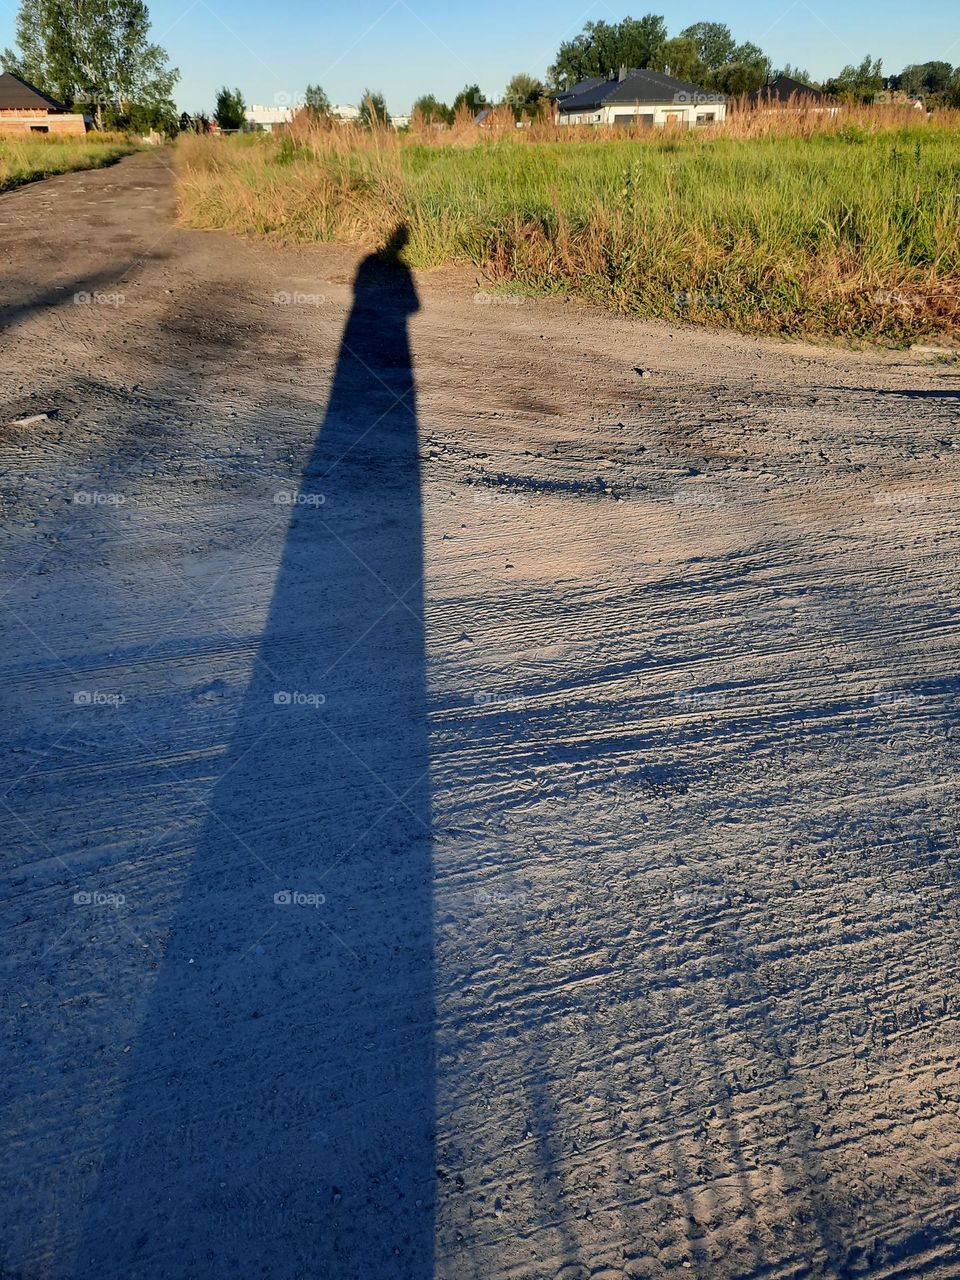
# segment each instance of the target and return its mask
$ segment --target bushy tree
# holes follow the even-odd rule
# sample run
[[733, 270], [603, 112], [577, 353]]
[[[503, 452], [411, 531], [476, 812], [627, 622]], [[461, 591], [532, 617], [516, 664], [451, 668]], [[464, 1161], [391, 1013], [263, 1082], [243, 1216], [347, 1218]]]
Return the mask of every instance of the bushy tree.
[[21, 0], [16, 22], [16, 41], [19, 52], [7, 49], [1, 58], [4, 69], [14, 72], [54, 98], [74, 106], [92, 105], [98, 126], [103, 125], [108, 109], [117, 117], [128, 117], [134, 108], [157, 119], [174, 119], [172, 91], [179, 78], [179, 70], [169, 67], [165, 50], [150, 40], [150, 16], [143, 0]]
[[653, 68], [682, 80], [697, 82], [702, 79], [704, 69], [695, 42], [688, 37], [678, 36], [663, 42], [652, 61]]
[[703, 82], [709, 87], [730, 96], [736, 96], [758, 90], [771, 76], [771, 65], [769, 60], [759, 47], [750, 43], [733, 46], [733, 59], [706, 73]]
[[909, 65], [896, 77], [897, 87], [912, 95], [939, 95], [947, 92], [953, 79], [954, 70], [951, 64], [945, 61], [932, 61], [926, 63]]
[[426, 94], [417, 99], [412, 108], [412, 115], [417, 116], [426, 124], [452, 124], [453, 114], [451, 108], [431, 94]]
[[641, 20], [628, 17], [617, 23], [603, 21], [586, 23], [582, 32], [572, 40], [562, 43], [548, 73], [550, 85], [555, 89], [568, 88], [587, 77], [605, 77], [618, 71], [621, 66], [640, 68], [649, 67], [667, 38], [666, 24], [662, 16], [647, 13]]
[[880, 59], [872, 59], [868, 54], [858, 66], [848, 65], [834, 78], [827, 83], [828, 91], [853, 101], [866, 102], [871, 101], [876, 94], [884, 88], [884, 81], [882, 73], [882, 63]]
[[462, 108], [466, 108], [472, 115], [476, 115], [486, 104], [486, 100], [477, 84], [464, 86], [454, 99], [451, 112], [455, 115]]
[[370, 128], [389, 125], [390, 119], [384, 96], [381, 92], [364, 89], [359, 110], [359, 122], [365, 127]]
[[512, 109], [515, 119], [519, 120], [523, 117], [536, 117], [542, 113], [542, 103], [545, 90], [541, 81], [526, 73], [519, 73], [512, 77], [505, 89], [503, 100]]
[[307, 84], [304, 96], [304, 107], [315, 116], [328, 116], [331, 111], [331, 105], [327, 95], [320, 85]]
[[215, 118], [221, 130], [238, 130], [244, 128], [246, 106], [242, 93], [239, 88], [232, 90], [224, 85], [218, 92], [216, 101]]
[[681, 37], [692, 41], [696, 49], [699, 60], [707, 70], [715, 70], [723, 65], [735, 61], [736, 42], [727, 24], [713, 22], [698, 22], [679, 32]]
[[730, 97], [736, 97], [760, 89], [769, 77], [762, 67], [748, 65], [740, 62], [732, 62], [722, 66], [703, 77], [706, 86]]

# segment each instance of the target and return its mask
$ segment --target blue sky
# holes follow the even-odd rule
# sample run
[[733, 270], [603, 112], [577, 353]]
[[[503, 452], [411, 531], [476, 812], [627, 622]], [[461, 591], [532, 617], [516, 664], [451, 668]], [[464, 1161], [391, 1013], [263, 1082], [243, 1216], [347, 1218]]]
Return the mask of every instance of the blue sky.
[[[759, 43], [777, 66], [789, 61], [821, 79], [867, 53], [883, 58], [884, 70], [894, 73], [907, 63], [937, 58], [960, 64], [960, 10], [956, 0], [767, 0], [686, 1], [668, 6], [643, 1], [624, 9], [603, 0], [526, 0], [489, 0], [448, 3], [438, 0], [331, 0], [315, 4], [291, 0], [148, 0], [156, 39], [163, 44], [182, 76], [176, 95], [180, 109], [210, 111], [219, 84], [239, 85], [248, 103], [273, 103], [279, 94], [299, 98], [307, 82], [321, 83], [334, 103], [356, 103], [364, 87], [382, 90], [393, 113], [407, 112], [414, 98], [429, 91], [448, 102], [463, 84], [476, 81], [487, 95], [498, 96], [511, 75], [520, 70], [543, 76], [560, 42], [578, 33], [587, 19], [616, 21], [629, 13], [637, 18], [649, 10], [664, 14], [671, 35], [698, 19], [725, 21], [738, 39]], [[12, 44], [16, 0], [0, 0], [0, 46]]]

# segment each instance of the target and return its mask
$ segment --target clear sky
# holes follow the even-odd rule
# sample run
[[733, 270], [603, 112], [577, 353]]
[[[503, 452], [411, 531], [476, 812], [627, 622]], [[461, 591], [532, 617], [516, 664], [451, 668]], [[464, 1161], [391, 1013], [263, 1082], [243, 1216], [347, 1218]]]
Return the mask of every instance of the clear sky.
[[[320, 83], [334, 103], [356, 103], [365, 87], [384, 92], [392, 113], [406, 113], [417, 96], [429, 92], [448, 102], [465, 83], [478, 83], [486, 95], [497, 97], [510, 77], [519, 70], [543, 76], [560, 42], [578, 33], [587, 20], [617, 20], [651, 11], [664, 14], [671, 35], [698, 19], [726, 21], [737, 39], [759, 43], [777, 67], [786, 62], [806, 69], [818, 80], [867, 55], [882, 57], [885, 72], [896, 73], [907, 63], [941, 59], [960, 64], [960, 0], [689, 0], [663, 5], [643, 0], [625, 7], [599, 0], [349, 0], [148, 0], [156, 37], [182, 72], [176, 95], [179, 109], [211, 111], [218, 85], [239, 86], [248, 104], [300, 99], [307, 82]], [[16, 0], [0, 0], [0, 46], [12, 45]]]

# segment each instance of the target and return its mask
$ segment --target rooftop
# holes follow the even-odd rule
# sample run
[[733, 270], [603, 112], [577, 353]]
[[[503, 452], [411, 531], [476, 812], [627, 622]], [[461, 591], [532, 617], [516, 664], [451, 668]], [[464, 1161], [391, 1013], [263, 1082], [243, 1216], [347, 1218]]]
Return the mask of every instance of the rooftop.
[[622, 68], [619, 74], [608, 79], [596, 77], [589, 78], [555, 96], [560, 112], [576, 112], [594, 110], [604, 105], [675, 102], [679, 104], [700, 101], [725, 102], [725, 96], [707, 90], [701, 86], [650, 69]]
[[48, 96], [11, 72], [0, 73], [0, 110], [12, 109], [17, 110], [37, 110], [63, 112], [67, 110], [65, 105]]

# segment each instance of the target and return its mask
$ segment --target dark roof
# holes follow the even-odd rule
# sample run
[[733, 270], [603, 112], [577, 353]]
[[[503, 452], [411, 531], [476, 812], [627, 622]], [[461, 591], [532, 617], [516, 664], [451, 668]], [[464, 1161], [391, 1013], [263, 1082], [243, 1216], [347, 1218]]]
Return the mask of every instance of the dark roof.
[[785, 103], [796, 98], [821, 103], [834, 101], [828, 94], [789, 77], [781, 75], [766, 84], [760, 89], [748, 95], [750, 103]]
[[46, 95], [13, 73], [5, 72], [0, 75], [0, 109], [26, 109], [62, 112], [67, 110], [65, 105]]
[[593, 110], [605, 105], [632, 105], [638, 103], [683, 103], [699, 101], [722, 102], [727, 101], [723, 95], [707, 91], [701, 86], [681, 80], [663, 73], [645, 69], [625, 69], [619, 76], [606, 80], [595, 79], [582, 82], [562, 97], [558, 95], [557, 106], [561, 112], [579, 112]]
[[598, 87], [607, 83], [609, 78], [603, 77], [588, 77], [567, 89], [559, 91], [555, 96], [555, 100], [559, 102], [570, 97], [577, 96], [589, 89]]

